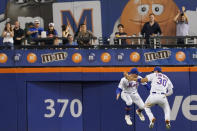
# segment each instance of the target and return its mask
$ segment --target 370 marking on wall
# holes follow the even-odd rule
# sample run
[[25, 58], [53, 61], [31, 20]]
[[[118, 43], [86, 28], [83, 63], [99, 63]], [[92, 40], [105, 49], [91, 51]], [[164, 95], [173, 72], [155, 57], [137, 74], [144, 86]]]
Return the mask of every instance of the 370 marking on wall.
[[[66, 112], [68, 105], [70, 109], [70, 113], [72, 117], [77, 118], [81, 116], [82, 112], [82, 104], [80, 100], [78, 99], [74, 99], [71, 101], [68, 100], [70, 99], [59, 99], [55, 100], [51, 99], [45, 99], [44, 102], [46, 105], [46, 112], [48, 112], [44, 114], [44, 117], [47, 118], [51, 118], [55, 117], [56, 113], [60, 119], [61, 118], [64, 116], [65, 110]], [[55, 110], [55, 106], [58, 106], [59, 104], [63, 105], [59, 113]], [[78, 108], [78, 109], [76, 112], [75, 109], [75, 104]]]

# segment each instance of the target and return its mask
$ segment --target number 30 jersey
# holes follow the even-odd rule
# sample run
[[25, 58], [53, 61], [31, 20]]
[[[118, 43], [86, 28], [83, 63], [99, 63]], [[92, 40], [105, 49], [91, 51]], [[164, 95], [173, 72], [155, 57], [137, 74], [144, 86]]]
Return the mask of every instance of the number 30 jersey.
[[168, 77], [164, 74], [160, 73], [152, 73], [146, 76], [146, 78], [149, 79], [147, 80], [151, 82], [151, 88], [150, 92], [165, 93], [167, 93], [167, 90], [174, 88], [173, 87], [172, 83]]

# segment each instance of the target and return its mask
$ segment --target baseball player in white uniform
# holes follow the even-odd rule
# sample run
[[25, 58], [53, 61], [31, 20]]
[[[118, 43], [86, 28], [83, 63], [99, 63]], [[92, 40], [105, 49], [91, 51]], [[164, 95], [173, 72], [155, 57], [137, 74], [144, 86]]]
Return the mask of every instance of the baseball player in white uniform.
[[[169, 104], [167, 98], [167, 96], [169, 96], [173, 94], [173, 87], [172, 83], [168, 77], [164, 74], [162, 73], [162, 69], [158, 66], [154, 68], [154, 72], [148, 75], [144, 78], [133, 78], [127, 74], [125, 77], [129, 80], [134, 81], [132, 80], [139, 82], [139, 83], [143, 82], [142, 83], [150, 81], [151, 83], [151, 87], [150, 94], [147, 99], [145, 103], [145, 109], [149, 108], [157, 104], [158, 105], [162, 108], [165, 114], [165, 118], [166, 126], [167, 129], [170, 129], [171, 125], [170, 124], [170, 109]], [[149, 118], [150, 122], [150, 123], [149, 127], [152, 128], [154, 127], [154, 123], [156, 119], [155, 118], [152, 113], [151, 110], [147, 110], [146, 112]]]
[[[126, 109], [125, 107], [126, 112], [125, 117], [126, 122], [128, 125], [132, 125], [132, 122], [130, 118], [130, 112], [132, 103], [134, 103], [140, 108], [136, 110], [136, 113], [139, 117], [141, 121], [144, 121], [145, 119], [144, 114], [143, 116], [142, 112], [144, 109], [144, 103], [139, 95], [137, 90], [139, 85], [139, 82], [133, 81], [129, 81], [124, 77], [123, 77], [120, 82], [116, 91], [117, 96], [116, 97], [117, 101], [118, 100], [120, 95], [121, 95], [121, 97], [126, 104]], [[129, 76], [133, 77], [137, 79], [141, 79], [143, 77], [139, 76], [139, 73], [137, 69], [138, 68], [132, 68]], [[147, 87], [146, 83], [141, 83], [142, 85], [146, 85]], [[149, 111], [150, 113], [152, 112], [150, 111]]]

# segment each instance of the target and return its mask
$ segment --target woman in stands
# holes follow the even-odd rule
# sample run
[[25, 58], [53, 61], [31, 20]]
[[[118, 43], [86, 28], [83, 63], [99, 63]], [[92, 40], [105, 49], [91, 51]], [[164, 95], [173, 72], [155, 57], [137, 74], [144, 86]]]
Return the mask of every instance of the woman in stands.
[[14, 41], [13, 42], [14, 33], [13, 28], [12, 28], [10, 23], [8, 21], [5, 25], [5, 27], [2, 34], [3, 40], [3, 44], [6, 48], [7, 49], [11, 49], [9, 48], [13, 49], [13, 45]]
[[70, 32], [70, 29], [69, 25], [62, 25], [62, 36], [64, 39], [63, 40], [63, 44], [64, 44], [68, 43], [68, 38], [67, 38]]

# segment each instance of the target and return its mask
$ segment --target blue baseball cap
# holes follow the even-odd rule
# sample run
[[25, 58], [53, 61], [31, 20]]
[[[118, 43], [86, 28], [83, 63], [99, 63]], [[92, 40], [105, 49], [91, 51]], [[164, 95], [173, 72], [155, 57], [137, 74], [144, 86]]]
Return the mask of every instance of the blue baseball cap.
[[130, 70], [130, 74], [134, 74], [139, 75], [140, 72], [139, 72], [137, 68], [133, 68]]
[[154, 71], [162, 72], [162, 71], [161, 67], [157, 66], [154, 68]]

